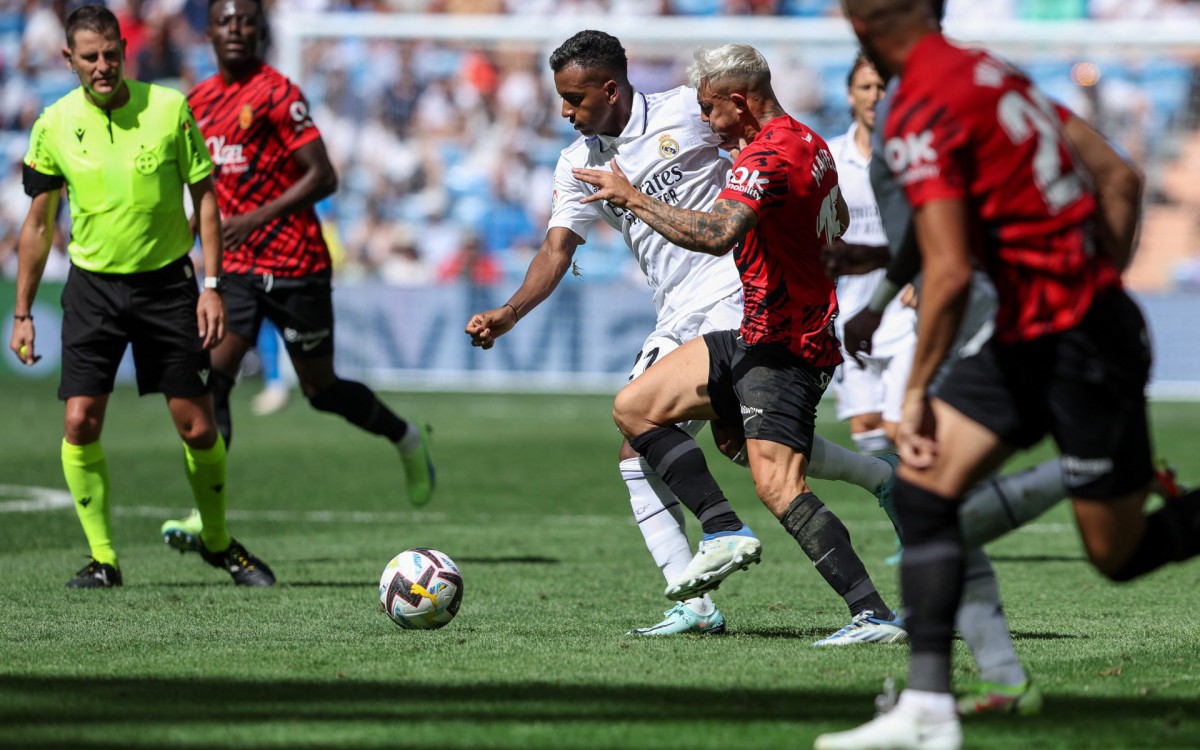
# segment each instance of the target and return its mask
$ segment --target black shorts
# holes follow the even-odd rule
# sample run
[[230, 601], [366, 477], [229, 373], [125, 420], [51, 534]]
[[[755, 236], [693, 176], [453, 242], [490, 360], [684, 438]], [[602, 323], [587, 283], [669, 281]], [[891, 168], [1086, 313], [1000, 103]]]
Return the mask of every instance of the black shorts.
[[58, 398], [111, 393], [126, 345], [132, 345], [139, 394], [161, 392], [170, 397], [194, 397], [209, 392], [210, 355], [202, 346], [197, 319], [198, 288], [191, 259], [187, 255], [165, 267], [151, 272], [128, 274], [94, 273], [72, 266], [62, 294], [62, 369]]
[[1146, 410], [1145, 389], [1152, 359], [1148, 332], [1139, 308], [1122, 290], [1114, 290], [1095, 302], [1078, 327], [1027, 342], [1006, 345], [991, 339], [977, 354], [961, 361], [951, 370], [936, 396], [1015, 447], [1028, 448], [1050, 433], [1061, 450], [1065, 484], [1073, 497], [1092, 499], [1116, 498], [1145, 487], [1153, 474], [1152, 455]]
[[299, 278], [279, 278], [265, 274], [226, 274], [227, 285], [224, 297], [228, 318], [227, 329], [252, 342], [256, 342], [264, 316], [272, 321], [282, 334], [291, 359], [319, 358], [334, 355], [331, 272], [327, 270]]
[[709, 371], [708, 392], [715, 412], [724, 421], [739, 421], [743, 424], [746, 438], [767, 440], [785, 445], [807, 456], [811, 455], [817, 406], [831, 381], [836, 366], [812, 367], [783, 346], [774, 344], [746, 345], [735, 330], [705, 333], [703, 337], [709, 352]]

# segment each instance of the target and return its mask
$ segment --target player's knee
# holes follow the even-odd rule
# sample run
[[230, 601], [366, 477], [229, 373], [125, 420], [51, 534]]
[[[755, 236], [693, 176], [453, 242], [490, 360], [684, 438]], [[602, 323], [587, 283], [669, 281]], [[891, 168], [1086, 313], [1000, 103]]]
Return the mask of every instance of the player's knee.
[[906, 546], [956, 539], [961, 537], [958, 519], [958, 503], [951, 498], [945, 497], [919, 487], [898, 477], [894, 486], [895, 505]]
[[613, 413], [613, 419], [621, 433], [628, 438], [634, 437], [643, 432], [650, 427], [643, 415], [640, 400], [632, 388], [628, 386], [619, 391], [614, 400]]
[[68, 400], [64, 420], [64, 436], [74, 445], [86, 445], [94, 442], [100, 438], [103, 424], [103, 411], [95, 408], [91, 405]]

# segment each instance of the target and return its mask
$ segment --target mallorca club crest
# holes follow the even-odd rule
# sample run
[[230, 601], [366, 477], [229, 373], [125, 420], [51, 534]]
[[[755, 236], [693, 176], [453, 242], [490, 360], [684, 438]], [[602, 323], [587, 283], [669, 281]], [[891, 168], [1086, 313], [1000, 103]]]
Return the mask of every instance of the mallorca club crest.
[[238, 119], [239, 127], [243, 130], [248, 130], [253, 122], [253, 108], [248, 104], [241, 109]]
[[661, 157], [665, 159], [669, 159], [678, 155], [680, 151], [679, 144], [668, 134], [660, 135], [658, 150]]

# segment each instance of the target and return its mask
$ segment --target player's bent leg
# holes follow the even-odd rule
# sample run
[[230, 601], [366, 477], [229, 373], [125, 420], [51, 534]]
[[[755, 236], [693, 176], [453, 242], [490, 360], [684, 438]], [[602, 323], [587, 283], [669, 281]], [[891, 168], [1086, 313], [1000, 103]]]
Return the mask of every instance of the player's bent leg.
[[[638, 527], [653, 558], [668, 583], [681, 575], [691, 561], [693, 553], [685, 532], [685, 520], [681, 503], [670, 491], [663, 480], [652, 471], [645, 459], [640, 458], [627, 444], [622, 444], [620, 472], [629, 491], [631, 505]], [[665, 613], [666, 619], [652, 626], [634, 629], [629, 633], [637, 635], [662, 635], [694, 632], [715, 633], [724, 631], [724, 618], [707, 596], [701, 596], [681, 603]], [[680, 606], [689, 611], [680, 612]]]
[[652, 429], [697, 419], [710, 420], [717, 417], [707, 393], [710, 361], [708, 348], [703, 338], [696, 338], [687, 342], [668, 354], [619, 391], [614, 401], [613, 419], [624, 436], [630, 440]]
[[405, 471], [408, 496], [413, 505], [422, 506], [430, 501], [436, 486], [436, 471], [432, 458], [432, 428], [427, 424], [417, 424], [401, 418], [383, 403], [371, 389], [362, 383], [338, 378], [334, 372], [332, 355], [305, 359], [293, 353], [292, 359], [301, 388], [312, 406], [319, 411], [337, 414], [364, 431], [387, 438], [397, 446]]
[[1148, 515], [1141, 514], [1147, 492], [1140, 490], [1115, 500], [1087, 500], [1075, 499], [1073, 503], [1076, 517], [1089, 557], [1100, 572], [1116, 582], [1130, 581], [1171, 562], [1181, 562], [1200, 555], [1200, 492], [1194, 491], [1179, 498], [1166, 501], [1162, 508]]

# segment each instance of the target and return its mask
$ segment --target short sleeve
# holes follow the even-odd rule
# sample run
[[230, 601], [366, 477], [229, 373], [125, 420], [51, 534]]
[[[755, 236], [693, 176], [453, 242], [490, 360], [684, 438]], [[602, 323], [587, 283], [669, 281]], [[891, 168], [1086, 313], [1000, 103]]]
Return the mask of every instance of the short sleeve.
[[591, 225], [600, 217], [594, 206], [581, 204], [580, 200], [585, 196], [582, 183], [572, 175], [572, 166], [567, 159], [560, 157], [555, 170], [553, 201], [551, 216], [548, 224], [549, 228], [563, 227], [570, 230], [586, 242]]
[[24, 164], [33, 170], [47, 176], [56, 177], [63, 176], [54, 156], [52, 147], [53, 139], [47, 115], [44, 111], [33, 124], [30, 137], [29, 149], [24, 159]]
[[200, 181], [212, 173], [214, 167], [210, 153], [186, 99], [181, 101], [178, 119], [178, 156], [177, 161], [180, 177], [185, 184], [192, 185]]
[[290, 153], [320, 138], [321, 134], [312, 119], [308, 102], [299, 88], [289, 81], [280, 100], [273, 105], [268, 114], [273, 130], [286, 151]]
[[789, 167], [785, 153], [774, 145], [769, 146], [757, 140], [741, 151], [718, 198], [738, 201], [751, 207], [761, 221], [767, 210], [783, 204], [789, 193]]
[[[934, 200], [964, 199], [968, 193], [967, 175], [969, 171], [967, 148], [970, 130], [959, 114], [946, 107], [944, 102], [935, 103], [925, 99], [920, 105], [908, 110], [901, 106], [889, 119], [887, 138], [884, 144], [884, 157], [890, 171], [904, 191], [914, 209]], [[932, 117], [927, 110], [936, 108]]]

